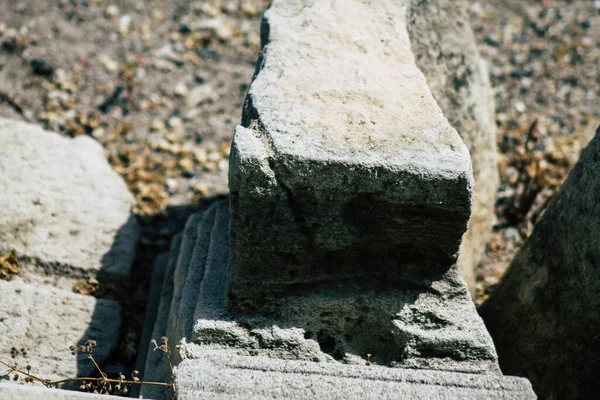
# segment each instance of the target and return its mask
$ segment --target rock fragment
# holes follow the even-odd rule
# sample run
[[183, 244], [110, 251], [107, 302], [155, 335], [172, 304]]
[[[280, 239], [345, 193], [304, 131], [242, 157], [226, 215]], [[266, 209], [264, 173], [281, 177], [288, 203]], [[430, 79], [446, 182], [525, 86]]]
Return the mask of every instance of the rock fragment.
[[595, 398], [600, 391], [598, 372], [600, 368], [600, 316], [597, 311], [600, 307], [600, 236], [598, 229], [600, 222], [600, 127], [594, 138], [587, 146], [558, 193], [534, 228], [531, 235], [515, 257], [497, 288], [481, 307], [480, 312], [495, 342], [500, 358], [500, 365], [505, 373], [528, 377], [540, 398], [557, 399], [574, 399]]
[[131, 213], [133, 199], [124, 182], [111, 168], [104, 157], [103, 148], [90, 137], [65, 138], [34, 125], [0, 118], [0, 193], [4, 193], [0, 199], [0, 253], [14, 249], [21, 262], [22, 269], [30, 273], [68, 277], [74, 279], [93, 277], [127, 278], [135, 252], [138, 234], [138, 225]]

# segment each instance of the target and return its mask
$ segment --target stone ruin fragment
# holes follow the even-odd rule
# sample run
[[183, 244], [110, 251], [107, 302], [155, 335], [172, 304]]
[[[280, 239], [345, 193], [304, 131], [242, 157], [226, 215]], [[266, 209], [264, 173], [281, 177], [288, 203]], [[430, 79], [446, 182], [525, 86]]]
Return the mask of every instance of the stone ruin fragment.
[[[230, 197], [191, 217], [182, 235], [174, 239], [168, 261], [155, 269], [163, 284], [151, 290], [161, 294], [145, 337], [167, 336], [174, 350], [176, 387], [180, 399], [211, 398], [313, 397], [328, 398], [536, 398], [527, 379], [502, 376], [493, 343], [476, 311], [456, 265], [462, 236], [468, 228], [475, 187], [469, 151], [441, 110], [415, 60], [409, 35], [408, 2], [374, 1], [310, 2], [274, 0], [265, 14], [261, 32], [263, 47], [244, 107], [241, 126], [236, 128], [230, 162]], [[169, 380], [170, 372], [160, 353], [148, 351], [144, 380]], [[160, 388], [142, 387], [142, 396], [153, 398], [164, 396]]]

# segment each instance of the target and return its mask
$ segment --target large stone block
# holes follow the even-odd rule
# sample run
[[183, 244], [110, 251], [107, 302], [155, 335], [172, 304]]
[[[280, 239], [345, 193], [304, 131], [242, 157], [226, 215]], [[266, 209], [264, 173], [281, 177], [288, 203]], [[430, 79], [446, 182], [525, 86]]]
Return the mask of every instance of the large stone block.
[[45, 379], [56, 380], [80, 376], [92, 376], [96, 371], [94, 364], [83, 354], [71, 355], [70, 346], [83, 344], [86, 340], [91, 339], [97, 342], [92, 355], [101, 365], [118, 343], [120, 322], [120, 306], [114, 301], [99, 299], [49, 287], [35, 287], [17, 279], [9, 282], [0, 280], [0, 360], [12, 361], [10, 351], [12, 347], [27, 349], [27, 356], [20, 356], [16, 360], [21, 368], [31, 364], [33, 373]]
[[119, 279], [128, 278], [135, 251], [138, 235], [138, 226], [130, 211], [133, 199], [124, 182], [111, 168], [105, 158], [101, 145], [88, 137], [66, 138], [35, 125], [0, 118], [0, 218], [0, 253], [15, 249], [26, 271], [44, 275], [52, 275], [78, 279], [101, 275]]
[[482, 315], [498, 349], [500, 364], [504, 372], [529, 378], [537, 394], [543, 399], [596, 399], [600, 391], [600, 312], [600, 222], [600, 127], [595, 136], [585, 149], [558, 193], [535, 226], [531, 235], [513, 260], [499, 285], [479, 310]]
[[436, 279], [453, 264], [470, 215], [473, 180], [468, 150], [442, 113], [413, 57], [406, 22], [406, 2], [381, 1], [371, 2], [349, 1], [342, 4], [328, 2], [274, 1], [265, 15], [262, 27], [263, 46], [254, 80], [247, 95], [242, 121], [234, 136], [230, 165], [232, 255], [229, 284], [229, 306], [242, 310], [260, 309], [269, 293], [300, 292], [317, 288], [347, 285], [372, 288], [413, 280]]
[[322, 364], [309, 362], [274, 360], [263, 357], [232, 356], [215, 352], [195, 360], [184, 361], [176, 370], [176, 381], [179, 400], [204, 398], [217, 399], [270, 399], [277, 398], [300, 399], [314, 398], [325, 399], [447, 399], [493, 399], [520, 400], [536, 398], [528, 381], [520, 378], [484, 375], [476, 375], [431, 371], [422, 371], [391, 368]]
[[[265, 15], [262, 52], [245, 105], [242, 125], [236, 129], [230, 161], [231, 215], [225, 200], [189, 220], [179, 245], [170, 258], [178, 257], [167, 331], [174, 333], [177, 347], [175, 376], [180, 398], [219, 398], [308, 397], [341, 398], [391, 396], [421, 398], [535, 398], [526, 380], [501, 377], [494, 348], [455, 265], [458, 248], [470, 215], [473, 180], [468, 150], [442, 114], [412, 56], [406, 23], [407, 3], [386, 1], [309, 2], [275, 0]], [[430, 371], [404, 371], [400, 367]]]
[[479, 54], [469, 20], [469, 0], [411, 0], [408, 15], [408, 28], [412, 50], [418, 67], [426, 77], [428, 86], [437, 102], [450, 123], [456, 130], [469, 150], [472, 162], [475, 185], [472, 211], [468, 230], [463, 237], [458, 260], [459, 269], [470, 289], [474, 290], [474, 272], [483, 255], [491, 234], [494, 215], [494, 208], [499, 181], [493, 94], [489, 80], [487, 66]]

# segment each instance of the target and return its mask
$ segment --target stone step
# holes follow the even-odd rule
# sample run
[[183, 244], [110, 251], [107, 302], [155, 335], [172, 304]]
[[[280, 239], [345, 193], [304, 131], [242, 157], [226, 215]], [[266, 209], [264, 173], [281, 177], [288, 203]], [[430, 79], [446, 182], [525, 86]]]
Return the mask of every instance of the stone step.
[[443, 399], [447, 400], [482, 399], [527, 400], [536, 398], [527, 379], [492, 375], [482, 375], [368, 366], [356, 366], [295, 361], [275, 360], [259, 356], [251, 357], [215, 353], [192, 360], [185, 360], [176, 368], [176, 382], [179, 400], [205, 399], [271, 399], [276, 398], [299, 399], [410, 399]]
[[[140, 341], [139, 350], [135, 366], [135, 370], [139, 371], [139, 376], [144, 376], [147, 357], [151, 347], [150, 342], [154, 326], [157, 319], [158, 310], [160, 305], [162, 286], [165, 279], [165, 275], [169, 261], [169, 252], [163, 252], [157, 256], [154, 262], [147, 300], [147, 305], [145, 313], [144, 324]], [[140, 387], [136, 385], [130, 389], [130, 397], [137, 397]]]
[[177, 328], [173, 339], [177, 344], [183, 338], [189, 338], [194, 318], [194, 314], [200, 286], [205, 273], [205, 267], [207, 260], [211, 239], [211, 235], [214, 228], [217, 210], [214, 205], [205, 211], [201, 221], [197, 229], [197, 236], [187, 274], [183, 287], [180, 303], [177, 316]]
[[214, 225], [210, 239], [207, 259], [203, 277], [196, 299], [194, 316], [191, 319], [192, 323], [201, 318], [213, 318], [221, 314], [218, 310], [224, 310], [227, 278], [229, 255], [229, 239], [228, 235], [230, 214], [229, 209], [229, 202], [228, 199], [215, 205], [216, 211], [217, 209]]
[[[26, 283], [17, 278], [11, 281], [0, 280], [0, 359], [10, 362], [16, 361], [23, 370], [28, 364], [32, 367], [31, 372], [45, 379], [57, 380], [80, 376], [92, 376], [96, 371], [94, 364], [84, 354], [72, 355], [70, 347], [84, 344], [88, 340], [95, 340], [97, 344], [92, 354], [98, 363], [102, 364], [119, 343], [120, 307], [115, 301], [100, 299], [46, 286], [38, 287]], [[20, 356], [15, 359], [11, 358], [11, 347], [19, 349], [25, 348], [27, 352], [26, 356]]]
[[[207, 263], [210, 259], [211, 239], [216, 221], [222, 220], [223, 207], [228, 207], [221, 202], [212, 204], [208, 209], [190, 216], [183, 233], [177, 236], [170, 249], [169, 264], [166, 271], [161, 294], [160, 306], [156, 316], [153, 337], [160, 343], [161, 336], [168, 336], [169, 346], [173, 348], [183, 340], [184, 343], [190, 340], [197, 300]], [[163, 352], [149, 350], [145, 367], [145, 380], [160, 381], [170, 381], [170, 370]], [[164, 388], [145, 386], [140, 389], [140, 394], [147, 398], [164, 398], [166, 393]], [[172, 362], [179, 363], [179, 352], [173, 351]]]
[[183, 290], [189, 267], [192, 257], [198, 234], [198, 229], [203, 217], [203, 212], [199, 212], [189, 217], [183, 232], [181, 240], [181, 244], [179, 248], [176, 266], [173, 275], [173, 281], [172, 283], [173, 289], [168, 315], [167, 329], [164, 335], [171, 339], [172, 344], [176, 343], [175, 336], [177, 325], [177, 318]]

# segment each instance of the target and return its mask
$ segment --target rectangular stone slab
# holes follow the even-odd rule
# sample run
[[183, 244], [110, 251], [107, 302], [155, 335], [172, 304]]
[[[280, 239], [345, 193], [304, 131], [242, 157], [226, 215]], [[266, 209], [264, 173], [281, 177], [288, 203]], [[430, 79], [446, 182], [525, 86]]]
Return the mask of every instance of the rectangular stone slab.
[[364, 2], [356, 0], [340, 2], [316, 1], [310, 3], [274, 0], [265, 15], [262, 27], [263, 46], [254, 80], [247, 95], [241, 126], [236, 129], [230, 162], [231, 232], [232, 255], [229, 282], [229, 307], [240, 310], [258, 310], [265, 301], [264, 294], [311, 290], [317, 286], [352, 285], [375, 287], [383, 282], [396, 283], [441, 274], [453, 264], [471, 209], [473, 182], [469, 153], [457, 133], [449, 124], [431, 94], [424, 77], [415, 64], [406, 28], [406, 1], [380, 1]]
[[411, 370], [395, 368], [356, 366], [295, 361], [274, 360], [263, 357], [234, 356], [215, 352], [194, 360], [187, 360], [178, 366], [175, 374], [179, 400], [204, 398], [219, 399], [267, 399], [277, 398], [300, 399], [316, 398], [323, 399], [502, 399], [537, 399], [527, 379], [494, 375], [477, 375], [436, 371]]

